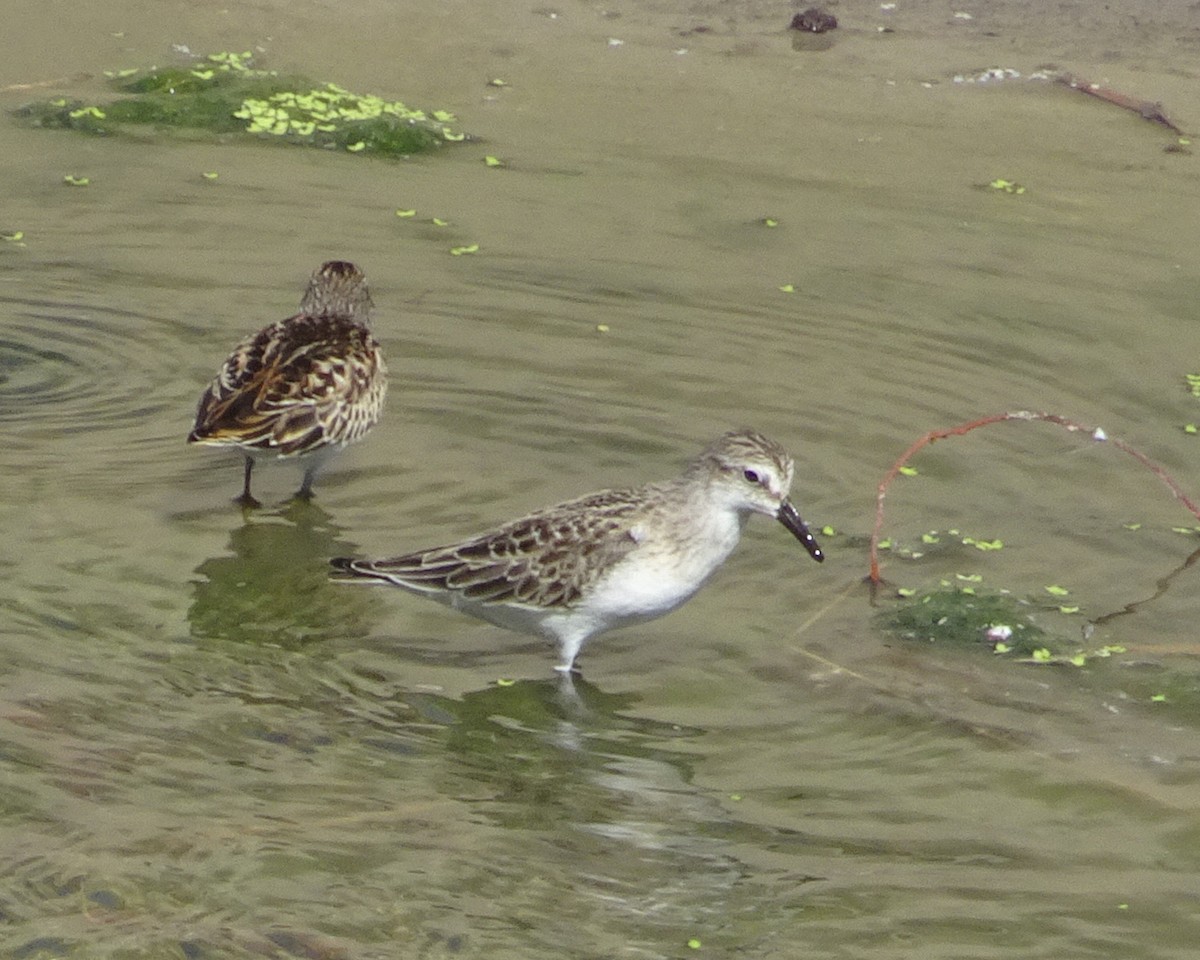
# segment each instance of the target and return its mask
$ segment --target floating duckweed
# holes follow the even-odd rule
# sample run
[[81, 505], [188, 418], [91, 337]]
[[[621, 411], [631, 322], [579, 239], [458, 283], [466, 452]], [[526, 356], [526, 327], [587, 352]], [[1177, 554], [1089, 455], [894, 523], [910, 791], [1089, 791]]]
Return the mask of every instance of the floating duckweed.
[[963, 537], [961, 542], [965, 545], [972, 546], [981, 551], [991, 551], [1003, 549], [1003, 541], [999, 539], [986, 540], [969, 537]]
[[[249, 121], [246, 131], [251, 133], [290, 134], [292, 138], [322, 146], [339, 147], [351, 152], [371, 151], [392, 154], [408, 153], [431, 146], [441, 140], [454, 141], [466, 138], [444, 125], [456, 119], [447, 111], [434, 111], [435, 124], [424, 111], [410, 108], [400, 101], [388, 101], [373, 95], [359, 96], [331, 83], [308, 91], [284, 90], [265, 98], [247, 98], [234, 113], [235, 117]], [[285, 131], [279, 127], [282, 122], [289, 124]]]
[[1015, 195], [1023, 195], [1026, 191], [1026, 187], [1016, 182], [1002, 178], [997, 178], [986, 185], [987, 188], [995, 191]]
[[59, 98], [28, 104], [15, 113], [36, 126], [106, 135], [143, 127], [200, 129], [216, 134], [243, 133], [309, 146], [398, 157], [465, 140], [467, 135], [453, 128], [454, 115], [444, 110], [423, 111], [373, 95], [357, 95], [334, 83], [319, 85], [303, 77], [287, 77], [254, 67], [250, 52], [213, 53], [192, 66], [106, 72], [110, 84], [125, 97], [101, 105]]

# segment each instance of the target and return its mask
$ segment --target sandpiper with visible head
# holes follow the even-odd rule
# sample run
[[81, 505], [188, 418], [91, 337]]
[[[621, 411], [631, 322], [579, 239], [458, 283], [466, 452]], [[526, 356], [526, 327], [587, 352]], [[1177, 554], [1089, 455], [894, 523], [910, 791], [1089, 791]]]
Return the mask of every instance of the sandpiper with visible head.
[[788, 498], [793, 476], [793, 461], [779, 445], [753, 430], [743, 429], [724, 434], [709, 446], [675, 479], [628, 489], [607, 490], [558, 504], [453, 545], [418, 551], [382, 560], [332, 559], [335, 579], [396, 586], [431, 598], [508, 629], [539, 634], [558, 644], [561, 661], [555, 669], [570, 672], [583, 645], [598, 633], [665, 614], [691, 597], [731, 553], [751, 512], [776, 518], [801, 541], [815, 561], [823, 561], [823, 552]]
[[293, 459], [305, 465], [304, 479], [296, 496], [310, 498], [315, 473], [326, 460], [344, 446], [362, 438], [380, 418], [387, 386], [386, 368], [380, 346], [369, 330], [369, 314], [373, 305], [363, 273], [352, 263], [337, 260], [324, 263], [312, 276], [302, 300], [299, 313], [269, 325], [239, 343], [201, 397], [188, 442], [237, 448], [245, 457], [244, 486], [238, 501], [245, 506], [258, 506], [249, 489], [255, 459]]

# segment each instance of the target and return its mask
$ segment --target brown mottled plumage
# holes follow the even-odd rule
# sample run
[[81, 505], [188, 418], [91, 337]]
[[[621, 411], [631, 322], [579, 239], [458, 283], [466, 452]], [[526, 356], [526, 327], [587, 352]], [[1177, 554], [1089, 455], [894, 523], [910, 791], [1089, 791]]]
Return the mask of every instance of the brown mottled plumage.
[[666, 613], [688, 599], [721, 564], [737, 544], [745, 520], [754, 512], [775, 517], [798, 538], [816, 561], [824, 560], [822, 551], [788, 499], [794, 464], [782, 447], [755, 431], [744, 429], [720, 436], [675, 479], [634, 488], [604, 491], [552, 506], [464, 541], [381, 560], [334, 558], [335, 578], [396, 586], [440, 601], [475, 616], [513, 630], [534, 632], [558, 643], [562, 660], [557, 669], [570, 672], [581, 647], [597, 633]]
[[369, 330], [369, 314], [373, 305], [364, 275], [353, 263], [329, 260], [313, 273], [298, 314], [264, 327], [237, 345], [201, 398], [188, 442], [238, 448], [245, 457], [244, 489], [238, 501], [248, 506], [258, 506], [249, 489], [254, 459], [267, 458], [294, 459], [307, 465], [298, 497], [311, 497], [313, 477], [323, 462], [347, 444], [362, 438], [380, 418], [387, 387], [386, 368], [380, 347]]

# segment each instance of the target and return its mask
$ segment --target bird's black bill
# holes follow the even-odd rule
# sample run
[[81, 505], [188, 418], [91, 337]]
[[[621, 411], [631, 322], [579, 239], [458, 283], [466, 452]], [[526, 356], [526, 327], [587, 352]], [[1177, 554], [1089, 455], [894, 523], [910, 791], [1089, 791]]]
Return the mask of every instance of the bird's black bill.
[[824, 555], [819, 545], [794, 507], [790, 502], [785, 500], [780, 506], [777, 516], [778, 520], [802, 543], [810, 555], [816, 561], [821, 563], [824, 559]]

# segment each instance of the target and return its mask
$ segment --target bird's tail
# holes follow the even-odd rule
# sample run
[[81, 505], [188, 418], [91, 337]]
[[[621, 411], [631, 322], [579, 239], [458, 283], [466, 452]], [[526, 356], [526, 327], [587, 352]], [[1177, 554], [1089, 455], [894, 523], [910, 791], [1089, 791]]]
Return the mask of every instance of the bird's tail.
[[330, 560], [330, 564], [333, 569], [331, 573], [331, 579], [340, 582], [355, 582], [385, 584], [392, 583], [391, 579], [372, 569], [370, 561], [347, 557], [335, 557]]

